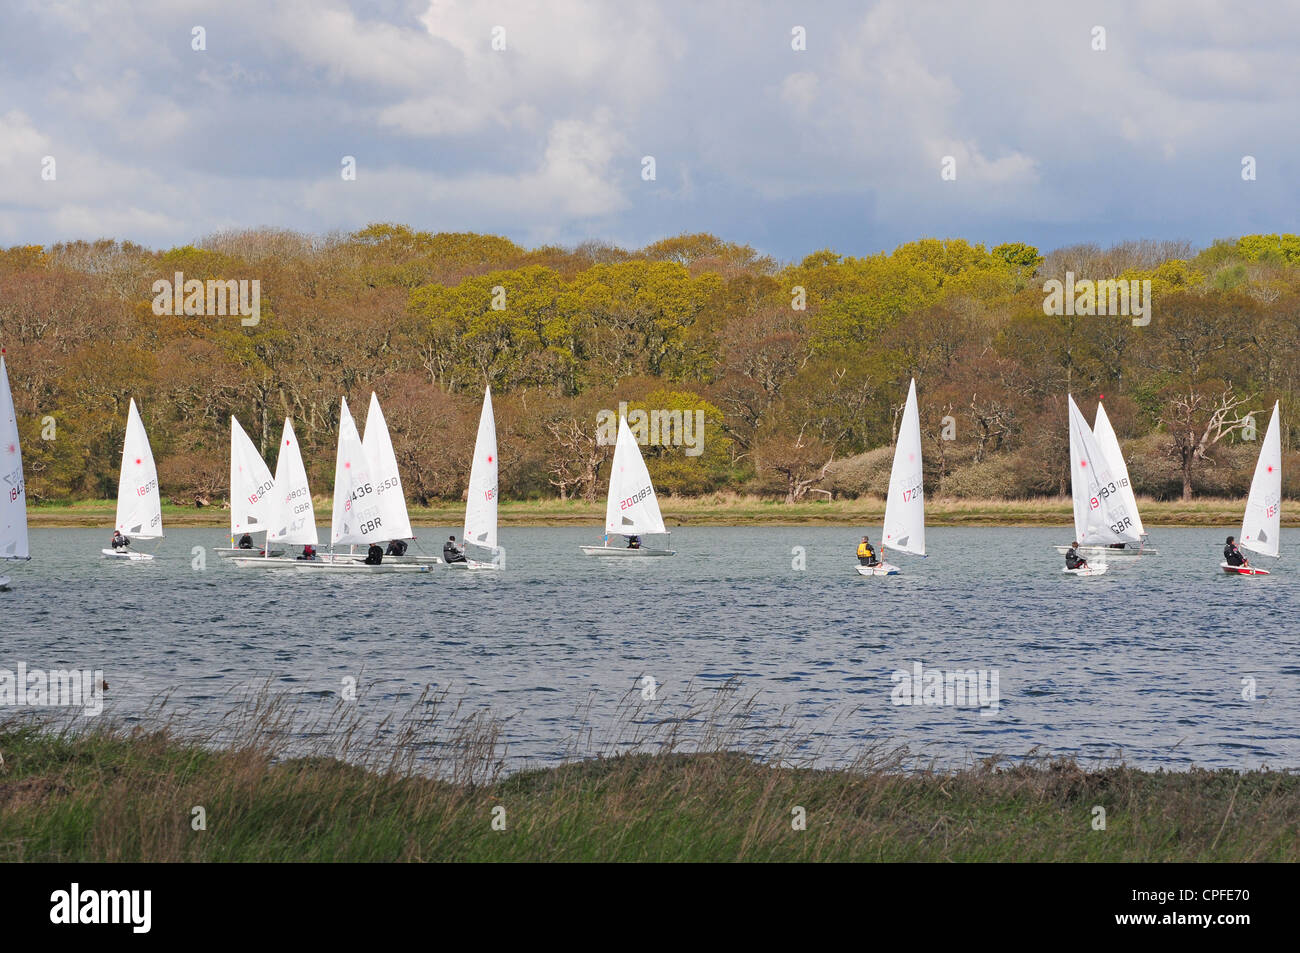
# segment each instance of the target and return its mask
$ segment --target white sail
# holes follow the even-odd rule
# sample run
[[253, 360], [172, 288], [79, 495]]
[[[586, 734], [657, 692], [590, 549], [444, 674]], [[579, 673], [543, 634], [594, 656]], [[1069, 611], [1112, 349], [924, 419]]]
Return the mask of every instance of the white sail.
[[662, 534], [666, 532], [651, 479], [635, 438], [624, 417], [620, 416], [619, 428], [611, 472], [605, 530], [607, 535], [627, 535]]
[[915, 385], [914, 379], [910, 385], [894, 454], [883, 525], [883, 545], [902, 552], [925, 556], [923, 474], [921, 437]]
[[121, 465], [116, 520], [116, 528], [126, 536], [143, 539], [163, 537], [160, 494], [155, 464], [145, 429], [133, 399], [130, 403]]
[[372, 477], [383, 523], [386, 529], [384, 539], [409, 539], [414, 537], [390, 435], [376, 395], [372, 392], [362, 443], [370, 459]]
[[391, 538], [386, 529], [372, 479], [370, 462], [344, 397], [341, 407], [335, 477], [333, 514], [331, 533], [331, 545], [346, 544], [367, 544]]
[[1141, 542], [1132, 517], [1095, 437], [1071, 396], [1068, 396], [1071, 470], [1071, 479], [1076, 539], [1082, 545], [1107, 545], [1124, 542]]
[[233, 415], [231, 419], [231, 464], [230, 477], [231, 535], [235, 538], [247, 533], [268, 531], [274, 503], [273, 481], [269, 470], [256, 447]]
[[292, 545], [317, 545], [318, 539], [311, 494], [299, 446], [289, 418], [285, 418], [275, 475], [273, 497], [275, 506], [269, 516], [268, 542], [280, 542]]
[[15, 411], [4, 359], [0, 355], [0, 559], [27, 559], [29, 555], [25, 487], [21, 450]]
[[[498, 512], [498, 477], [499, 469], [495, 423], [489, 386], [485, 392], [469, 479], [463, 536], [466, 547], [495, 551], [497, 546]], [[491, 557], [486, 552], [480, 555]]]
[[1276, 402], [1259, 454], [1248, 498], [1240, 536], [1240, 545], [1260, 554], [1277, 557], [1279, 553], [1281, 487], [1281, 454], [1278, 404]]
[[1132, 519], [1135, 530], [1139, 536], [1145, 536], [1145, 530], [1139, 515], [1137, 504], [1127, 468], [1120, 445], [1101, 402], [1098, 402], [1095, 424], [1093, 429], [1095, 438], [1123, 498], [1126, 508]]

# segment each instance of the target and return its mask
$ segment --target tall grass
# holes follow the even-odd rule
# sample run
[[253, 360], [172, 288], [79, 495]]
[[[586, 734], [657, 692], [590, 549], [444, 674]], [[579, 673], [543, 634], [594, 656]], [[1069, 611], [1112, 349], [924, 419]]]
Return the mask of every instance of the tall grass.
[[1300, 860], [1300, 776], [1276, 772], [1144, 772], [1121, 765], [1086, 767], [1033, 753], [1015, 762], [993, 759], [958, 770], [940, 770], [886, 744], [864, 750], [852, 764], [832, 770], [818, 768], [819, 743], [773, 719], [758, 719], [754, 698], [733, 691], [697, 692], [670, 711], [631, 694], [617, 723], [578, 731], [561, 765], [508, 773], [502, 722], [485, 712], [468, 710], [444, 694], [429, 693], [368, 728], [355, 704], [345, 702], [315, 714], [290, 696], [262, 690], [216, 728], [195, 733], [166, 701], [136, 720], [106, 720], [89, 728], [13, 715], [0, 723], [0, 861], [271, 861], [1024, 860]]

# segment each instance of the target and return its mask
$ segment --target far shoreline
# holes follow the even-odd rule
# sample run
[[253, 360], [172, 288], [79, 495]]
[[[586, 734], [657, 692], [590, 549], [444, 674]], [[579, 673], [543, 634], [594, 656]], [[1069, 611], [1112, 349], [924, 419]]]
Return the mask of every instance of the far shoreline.
[[[711, 496], [696, 498], [660, 497], [661, 508], [667, 527], [879, 525], [884, 517], [884, 499], [872, 498], [793, 502], [759, 498]], [[927, 527], [979, 526], [988, 527], [1069, 527], [1074, 523], [1070, 498], [1030, 500], [976, 500], [942, 499], [926, 502]], [[1146, 527], [1234, 527], [1240, 524], [1245, 502], [1237, 499], [1208, 498], [1186, 501], [1139, 500], [1140, 510]], [[502, 502], [498, 522], [501, 527], [600, 527], [604, 520], [605, 502], [545, 500]], [[98, 500], [28, 506], [28, 524], [34, 529], [112, 528], [115, 516], [115, 501]], [[163, 521], [166, 528], [227, 528], [230, 511], [219, 504], [199, 508], [168, 503], [163, 506]], [[453, 502], [426, 507], [410, 506], [411, 524], [428, 527], [457, 527], [464, 521], [464, 503]], [[1300, 527], [1300, 507], [1284, 500], [1282, 526]], [[327, 525], [332, 501], [323, 498], [316, 501], [317, 525]]]

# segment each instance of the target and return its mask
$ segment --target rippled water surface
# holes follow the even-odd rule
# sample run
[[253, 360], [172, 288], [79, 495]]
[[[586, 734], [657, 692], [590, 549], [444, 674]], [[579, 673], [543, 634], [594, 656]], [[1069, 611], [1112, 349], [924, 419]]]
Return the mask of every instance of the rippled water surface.
[[[576, 547], [599, 539], [595, 529], [507, 528], [500, 535], [508, 553], [506, 572], [341, 577], [239, 570], [209, 553], [203, 571], [192, 568], [192, 547], [225, 545], [218, 530], [172, 530], [153, 563], [119, 563], [97, 558], [108, 533], [82, 530], [33, 531], [31, 563], [11, 570], [15, 588], [0, 594], [0, 666], [103, 668], [110, 687], [107, 711], [130, 716], [166, 690], [200, 722], [218, 720], [239, 688], [268, 677], [309, 705], [330, 706], [344, 676], [361, 676], [375, 718], [430, 684], [504, 718], [511, 757], [541, 764], [564, 756], [583, 722], [597, 729], [614, 723], [627, 695], [651, 675], [666, 699], [694, 686], [736, 684], [757, 696], [763, 717], [816, 735], [829, 760], [847, 760], [872, 743], [899, 744], [950, 765], [993, 754], [1021, 755], [1036, 747], [1089, 759], [1122, 757], [1138, 766], [1300, 767], [1299, 572], [1284, 558], [1267, 578], [1227, 578], [1217, 570], [1225, 530], [1158, 529], [1152, 535], [1162, 554], [1091, 580], [1066, 577], [1051, 544], [1069, 540], [1064, 531], [1037, 529], [931, 529], [929, 559], [895, 558], [903, 576], [861, 579], [853, 570], [857, 528], [689, 528], [672, 533], [678, 557], [627, 562], [582, 557]], [[997, 714], [981, 715], [977, 708], [894, 705], [892, 673], [918, 662], [934, 668], [997, 670], [1000, 702]], [[1256, 698], [1242, 698], [1246, 678], [1255, 679]], [[797, 571], [795, 547], [803, 547], [806, 569]]]

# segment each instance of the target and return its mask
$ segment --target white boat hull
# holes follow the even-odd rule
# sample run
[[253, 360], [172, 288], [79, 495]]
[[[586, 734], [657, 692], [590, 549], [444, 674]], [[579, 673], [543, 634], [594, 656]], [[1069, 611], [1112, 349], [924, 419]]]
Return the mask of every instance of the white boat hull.
[[11, 581], [9, 576], [0, 576], [0, 590], [4, 590], [9, 588]]
[[[1144, 556], [1150, 556], [1159, 555], [1159, 551], [1151, 548], [1113, 548], [1106, 546], [1090, 545], [1075, 547], [1077, 553], [1085, 558], [1124, 559], [1134, 559]], [[1058, 545], [1054, 547], [1058, 554], [1064, 555], [1071, 547], [1067, 545]]]
[[610, 547], [595, 545], [589, 546], [585, 545], [580, 547], [583, 554], [590, 556], [631, 557], [648, 557], [671, 556], [675, 555], [677, 551], [655, 549], [644, 547], [637, 548], [617, 547]]
[[[246, 557], [250, 555], [262, 555], [262, 549], [256, 547], [252, 549], [248, 549], [225, 547], [212, 547], [213, 551], [222, 558]], [[273, 548], [270, 552], [271, 557], [283, 556], [286, 550], [282, 549], [277, 549]]]
[[132, 551], [119, 551], [110, 549], [101, 549], [102, 555], [106, 558], [127, 561], [152, 561], [155, 557], [151, 554]]
[[1097, 563], [1099, 564], [1073, 569], [1064, 566], [1061, 571], [1066, 574], [1083, 577], [1098, 576], [1105, 574], [1108, 568], [1107, 563]]
[[368, 565], [358, 559], [340, 558], [330, 559], [304, 560], [288, 557], [235, 557], [230, 561], [239, 568], [259, 568], [271, 570], [293, 570], [307, 572], [346, 573], [353, 574], [402, 573], [419, 573], [430, 572], [432, 567], [427, 564], [399, 564], [387, 560], [377, 565]]
[[1232, 566], [1223, 561], [1219, 566], [1225, 574], [1242, 576], [1265, 575], [1271, 574], [1268, 570], [1258, 568], [1250, 566]]
[[902, 574], [899, 567], [883, 562], [874, 566], [870, 566], [859, 564], [854, 568], [859, 575], [866, 576], [889, 576]]

